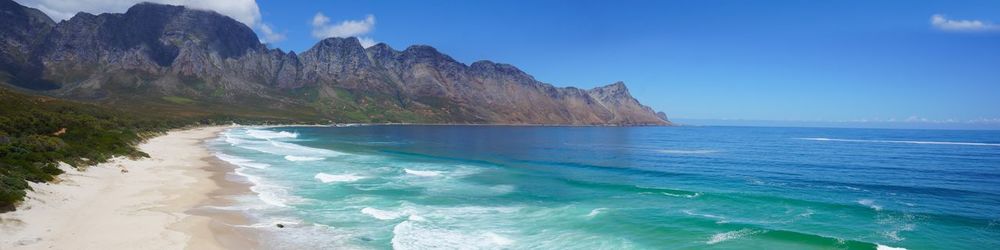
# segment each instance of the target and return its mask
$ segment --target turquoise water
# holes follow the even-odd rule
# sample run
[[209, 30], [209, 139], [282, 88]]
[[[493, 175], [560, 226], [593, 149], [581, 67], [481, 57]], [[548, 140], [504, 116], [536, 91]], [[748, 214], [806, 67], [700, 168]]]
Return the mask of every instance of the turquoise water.
[[264, 232], [263, 244], [271, 248], [400, 249], [874, 249], [1000, 249], [1000, 131], [972, 131], [719, 127], [513, 127], [491, 126], [361, 126], [333, 128], [327, 127], [232, 128], [210, 143], [219, 158], [239, 166], [231, 180], [253, 183], [254, 196], [241, 197], [239, 206], [257, 222], [253, 227]]

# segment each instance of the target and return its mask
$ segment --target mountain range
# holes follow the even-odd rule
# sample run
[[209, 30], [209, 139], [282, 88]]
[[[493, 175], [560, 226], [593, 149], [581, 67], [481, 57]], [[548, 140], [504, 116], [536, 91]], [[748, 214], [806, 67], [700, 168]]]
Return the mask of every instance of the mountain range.
[[540, 81], [512, 65], [483, 60], [466, 65], [429, 46], [418, 44], [399, 51], [384, 43], [365, 48], [356, 38], [326, 38], [301, 54], [268, 48], [249, 27], [229, 17], [213, 12], [176, 6], [144, 3], [133, 6], [124, 13], [91, 14], [83, 13], [57, 23], [40, 11], [9, 0], [0, 1], [0, 83], [22, 91], [67, 99], [128, 108], [135, 110], [191, 116], [215, 114], [229, 114], [249, 117], [315, 119], [337, 122], [402, 122], [425, 123], [494, 124], [646, 125], [671, 125], [665, 114], [656, 112], [633, 98], [624, 83], [618, 82], [588, 90], [571, 87], [557, 87]]

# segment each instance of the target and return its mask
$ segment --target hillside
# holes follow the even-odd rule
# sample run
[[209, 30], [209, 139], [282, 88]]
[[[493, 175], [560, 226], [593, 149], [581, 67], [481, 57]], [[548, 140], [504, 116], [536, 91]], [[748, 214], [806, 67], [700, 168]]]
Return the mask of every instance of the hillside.
[[463, 64], [429, 46], [415, 45], [400, 51], [381, 43], [365, 49], [356, 38], [327, 38], [301, 53], [266, 48], [250, 28], [230, 18], [213, 12], [188, 9], [184, 7], [144, 3], [134, 6], [124, 13], [94, 15], [81, 12], [69, 20], [56, 23], [40, 12], [8, 0], [0, 0], [0, 35], [0, 76], [9, 86], [50, 96], [110, 105], [194, 115], [237, 115], [255, 117], [325, 120], [336, 122], [408, 122], [431, 123], [615, 125], [670, 125], [665, 115], [656, 112], [633, 98], [621, 82], [588, 90], [570, 87], [562, 88], [541, 82], [512, 65], [485, 61]]

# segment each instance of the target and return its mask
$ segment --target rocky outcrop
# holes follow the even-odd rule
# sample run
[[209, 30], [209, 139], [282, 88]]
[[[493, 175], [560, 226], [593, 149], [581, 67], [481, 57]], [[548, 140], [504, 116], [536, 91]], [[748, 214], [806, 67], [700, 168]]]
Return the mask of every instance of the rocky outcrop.
[[0, 1], [0, 40], [0, 77], [10, 78], [10, 81], [22, 87], [40, 89], [51, 89], [58, 88], [58, 85], [41, 80], [42, 69], [41, 60], [32, 56], [38, 53], [37, 50], [45, 37], [56, 24], [42, 12], [35, 9], [25, 8], [12, 1]]
[[39, 11], [21, 6], [9, 0], [0, 0], [3, 41], [0, 70], [11, 76], [10, 83], [50, 95], [83, 100], [114, 103], [192, 100], [174, 104], [180, 107], [213, 110], [268, 110], [272, 112], [309, 109], [322, 116], [339, 121], [373, 122], [381, 121], [454, 123], [563, 124], [598, 125], [670, 125], [666, 117], [639, 103], [621, 82], [589, 90], [557, 87], [541, 82], [512, 65], [481, 60], [468, 66], [427, 45], [414, 45], [400, 51], [381, 43], [365, 49], [356, 38], [327, 38], [301, 54], [264, 47], [250, 28], [230, 18], [213, 12], [188, 9], [184, 7], [144, 3], [134, 6], [124, 13], [96, 15], [81, 13], [66, 21], [55, 23]]

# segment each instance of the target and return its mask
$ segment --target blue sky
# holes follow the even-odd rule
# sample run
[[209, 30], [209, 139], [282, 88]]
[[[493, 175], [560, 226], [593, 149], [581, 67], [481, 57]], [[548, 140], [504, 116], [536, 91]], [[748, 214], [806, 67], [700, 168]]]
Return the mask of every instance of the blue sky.
[[[1000, 23], [1000, 1], [659, 1], [349, 1], [219, 0], [211, 3], [234, 2], [217, 6], [197, 1], [188, 1], [229, 15], [250, 25], [274, 47], [302, 52], [326, 36], [356, 35], [400, 49], [416, 44], [428, 44], [466, 64], [483, 59], [513, 64], [542, 81], [559, 86], [593, 87], [623, 80], [640, 101], [677, 119], [702, 120], [757, 120], [847, 122], [989, 123], [1000, 129]], [[55, 0], [22, 0], [58, 7], [67, 3]], [[317, 12], [326, 18], [316, 23]], [[260, 10], [243, 8], [247, 4]], [[74, 13], [71, 5], [65, 13]]]

